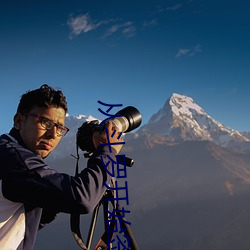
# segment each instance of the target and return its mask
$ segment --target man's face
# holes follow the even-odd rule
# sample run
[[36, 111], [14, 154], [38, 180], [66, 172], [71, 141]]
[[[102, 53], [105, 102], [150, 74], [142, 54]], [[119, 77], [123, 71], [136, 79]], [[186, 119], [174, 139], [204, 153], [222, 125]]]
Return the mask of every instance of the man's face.
[[28, 114], [17, 114], [14, 119], [15, 126], [19, 131], [22, 139], [24, 143], [27, 148], [43, 158], [45, 158], [49, 153], [53, 151], [58, 144], [62, 137], [57, 134], [57, 128], [58, 127], [54, 126], [50, 129], [45, 129], [42, 125], [39, 118], [33, 115], [35, 114], [48, 119], [59, 125], [64, 126], [65, 120], [65, 112], [63, 108], [52, 107], [44, 108], [39, 107], [35, 106]]

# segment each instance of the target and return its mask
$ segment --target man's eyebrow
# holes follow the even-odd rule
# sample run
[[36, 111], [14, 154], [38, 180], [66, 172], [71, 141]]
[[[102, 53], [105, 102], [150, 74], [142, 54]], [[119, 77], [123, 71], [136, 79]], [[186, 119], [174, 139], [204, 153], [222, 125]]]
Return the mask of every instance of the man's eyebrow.
[[64, 123], [59, 121], [60, 122], [55, 122], [53, 119], [43, 116], [42, 117], [50, 121], [55, 123], [56, 124], [61, 126], [65, 126], [65, 124]]

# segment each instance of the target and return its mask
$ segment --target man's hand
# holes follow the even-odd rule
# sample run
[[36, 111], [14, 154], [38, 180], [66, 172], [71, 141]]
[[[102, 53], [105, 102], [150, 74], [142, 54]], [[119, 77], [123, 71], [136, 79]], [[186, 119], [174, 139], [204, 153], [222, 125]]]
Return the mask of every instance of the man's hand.
[[[124, 144], [124, 143], [122, 144], [121, 142], [124, 142], [122, 136], [121, 134], [120, 136], [120, 131], [118, 131], [117, 127], [115, 127], [111, 121], [108, 121], [106, 126], [108, 133], [108, 135], [107, 134], [105, 129], [102, 133], [100, 133], [97, 131], [93, 133], [93, 142], [96, 149], [99, 145], [103, 143], [108, 143], [112, 145], [111, 146], [111, 147], [115, 149], [117, 153], [118, 154], [122, 148]], [[113, 145], [111, 144], [113, 143], [119, 143]], [[109, 142], [108, 140], [109, 137]], [[114, 132], [115, 130], [115, 134]], [[107, 135], [108, 137], [107, 139]]]

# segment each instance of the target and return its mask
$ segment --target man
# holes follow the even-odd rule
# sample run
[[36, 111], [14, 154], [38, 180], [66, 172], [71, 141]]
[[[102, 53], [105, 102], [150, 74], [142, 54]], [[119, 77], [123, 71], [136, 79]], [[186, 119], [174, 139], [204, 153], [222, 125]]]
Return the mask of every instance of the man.
[[[110, 166], [108, 156], [115, 160], [115, 154], [118, 154], [122, 147], [122, 138], [117, 139], [119, 132], [117, 131], [115, 135], [107, 137], [106, 133], [100, 134], [96, 132], [93, 135], [93, 142], [96, 149], [91, 157], [88, 161], [88, 166], [78, 175], [74, 177], [61, 173], [49, 168], [45, 163], [43, 159], [53, 151], [63, 136], [70, 130], [64, 126], [67, 110], [67, 104], [66, 99], [60, 90], [56, 90], [47, 85], [43, 85], [38, 89], [32, 90], [22, 95], [14, 119], [14, 125], [9, 134], [5, 134], [0, 137], [0, 249], [9, 250], [32, 250], [34, 245], [37, 232], [40, 227], [54, 219], [54, 215], [59, 212], [72, 213], [88, 213], [96, 206], [102, 197], [105, 191], [105, 183], [109, 184], [111, 179], [104, 167], [103, 164]], [[107, 126], [108, 131], [108, 135], [112, 135], [115, 129], [110, 121]], [[107, 143], [109, 138], [109, 143], [117, 143], [111, 147], [112, 151], [110, 154], [108, 146], [101, 146], [101, 143]], [[54, 211], [51, 215], [47, 211]]]

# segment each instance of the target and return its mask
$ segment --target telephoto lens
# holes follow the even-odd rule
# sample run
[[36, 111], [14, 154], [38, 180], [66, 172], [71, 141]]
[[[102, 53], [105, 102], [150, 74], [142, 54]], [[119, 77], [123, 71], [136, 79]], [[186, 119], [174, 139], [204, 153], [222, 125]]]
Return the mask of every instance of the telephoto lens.
[[[142, 119], [142, 117], [140, 113], [135, 107], [129, 106], [121, 110], [116, 113], [114, 118], [110, 119], [114, 126], [116, 126], [119, 132], [123, 132], [124, 133], [129, 132], [139, 127], [141, 123]], [[103, 132], [105, 129], [106, 124], [104, 123], [100, 126], [99, 122], [98, 120], [94, 120], [92, 121], [88, 121], [83, 123], [81, 127], [79, 127], [76, 136], [77, 141], [77, 145], [82, 151], [93, 152], [95, 149], [92, 138], [95, 131]]]
[[120, 132], [125, 132], [123, 133], [129, 132], [139, 127], [141, 123], [142, 119], [142, 117], [140, 113], [136, 108], [132, 106], [128, 106], [121, 110], [115, 114], [120, 116], [113, 118], [115, 119], [111, 119], [112, 123], [117, 127]]

